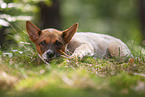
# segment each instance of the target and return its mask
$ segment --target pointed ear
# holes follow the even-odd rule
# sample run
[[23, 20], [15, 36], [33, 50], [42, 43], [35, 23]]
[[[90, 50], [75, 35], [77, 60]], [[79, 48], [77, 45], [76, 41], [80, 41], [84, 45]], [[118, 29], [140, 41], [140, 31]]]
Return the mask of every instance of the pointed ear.
[[73, 24], [70, 28], [63, 31], [62, 33], [62, 37], [65, 43], [65, 44], [69, 43], [76, 31], [77, 31], [78, 27], [78, 23], [74, 23], [76, 24]]
[[32, 23], [30, 21], [26, 21], [26, 29], [30, 38], [32, 41], [33, 42], [35, 43], [36, 41], [36, 39], [37, 41], [41, 33], [41, 30]]

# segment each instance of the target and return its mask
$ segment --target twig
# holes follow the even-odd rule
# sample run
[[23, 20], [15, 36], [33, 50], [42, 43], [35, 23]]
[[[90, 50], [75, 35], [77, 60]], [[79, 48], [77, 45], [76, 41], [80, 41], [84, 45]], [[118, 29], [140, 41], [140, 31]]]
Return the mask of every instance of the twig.
[[47, 64], [49, 69], [51, 68], [50, 64], [47, 62], [38, 54], [38, 55], [42, 60], [43, 62]]

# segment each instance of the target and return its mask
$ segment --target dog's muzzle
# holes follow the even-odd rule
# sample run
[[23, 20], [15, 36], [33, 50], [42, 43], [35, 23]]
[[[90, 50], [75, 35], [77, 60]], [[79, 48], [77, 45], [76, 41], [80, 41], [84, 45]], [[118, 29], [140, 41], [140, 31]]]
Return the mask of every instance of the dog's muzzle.
[[45, 51], [42, 56], [43, 59], [47, 60], [48, 59], [52, 59], [56, 57], [56, 56], [54, 51], [49, 49], [50, 50]]

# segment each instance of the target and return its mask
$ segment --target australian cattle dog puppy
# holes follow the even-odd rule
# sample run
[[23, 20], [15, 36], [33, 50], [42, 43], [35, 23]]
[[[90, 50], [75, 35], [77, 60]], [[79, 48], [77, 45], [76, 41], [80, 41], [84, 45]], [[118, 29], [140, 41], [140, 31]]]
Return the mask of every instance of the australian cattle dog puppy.
[[78, 28], [78, 23], [73, 24], [71, 27], [63, 31], [61, 31], [54, 29], [50, 28], [42, 30], [41, 30], [32, 23], [29, 21], [27, 21], [26, 24], [26, 28], [29, 36], [32, 42], [34, 42], [36, 46], [36, 49], [39, 55], [43, 60], [48, 61], [57, 57], [58, 57], [64, 53], [68, 52], [68, 51], [72, 53], [70, 56], [70, 58], [79, 58], [81, 59], [86, 56], [92, 56], [98, 58], [115, 57], [124, 58], [132, 56], [132, 55], [129, 49], [126, 45], [126, 44], [121, 41], [121, 40], [114, 37], [108, 35], [95, 33], [89, 32], [76, 32]]

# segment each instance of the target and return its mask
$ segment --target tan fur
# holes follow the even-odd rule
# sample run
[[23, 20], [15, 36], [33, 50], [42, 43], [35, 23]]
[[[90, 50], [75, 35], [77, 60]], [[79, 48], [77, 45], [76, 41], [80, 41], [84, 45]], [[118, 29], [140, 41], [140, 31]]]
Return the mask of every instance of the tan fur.
[[76, 33], [72, 39], [72, 41], [68, 44], [68, 48], [71, 52], [75, 52], [71, 55], [74, 57], [78, 57], [83, 58], [85, 56], [92, 56], [100, 58], [103, 58], [109, 54], [113, 57], [129, 57], [131, 54], [130, 50], [128, 48], [122, 41], [118, 39], [108, 35], [100, 34], [89, 32], [78, 32], [80, 33]]
[[[81, 59], [85, 56], [93, 56], [99, 58], [103, 58], [108, 56], [115, 57], [127, 57], [132, 56], [130, 51], [126, 45], [120, 40], [114, 37], [108, 35], [100, 34], [89, 32], [80, 32], [76, 33], [78, 27], [78, 23], [75, 24], [70, 27], [70, 28], [63, 31], [61, 31], [54, 29], [48, 29], [42, 30], [42, 31], [33, 24], [31, 22], [27, 21], [26, 23], [26, 27], [28, 34], [30, 38], [36, 45], [36, 49], [40, 56], [46, 60], [47, 60], [48, 55], [50, 57], [48, 52], [53, 52], [54, 54], [54, 56], [50, 56], [53, 58], [48, 58], [48, 60], [57, 57], [57, 55], [61, 55], [62, 53], [67, 51], [72, 53], [72, 55], [70, 57], [82, 58]], [[44, 41], [46, 46], [40, 44]]]

